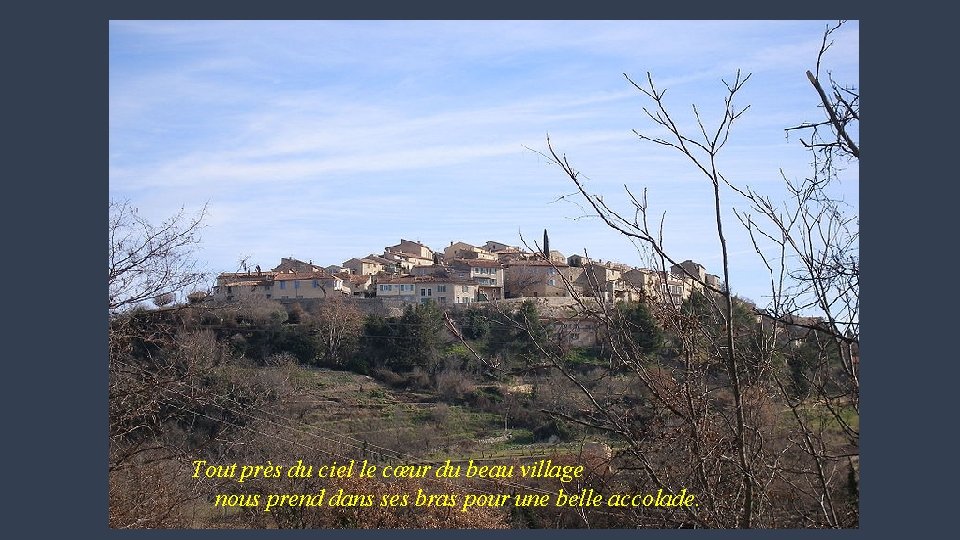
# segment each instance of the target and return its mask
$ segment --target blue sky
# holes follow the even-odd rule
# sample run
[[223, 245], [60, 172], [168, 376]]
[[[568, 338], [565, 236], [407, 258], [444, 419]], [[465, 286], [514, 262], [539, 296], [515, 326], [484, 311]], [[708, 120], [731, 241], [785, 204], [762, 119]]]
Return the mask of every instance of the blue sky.
[[[676, 117], [690, 126], [692, 103], [710, 120], [722, 111], [723, 79], [731, 80], [738, 69], [752, 74], [737, 103], [751, 107], [735, 127], [719, 165], [730, 180], [782, 198], [781, 169], [790, 179], [807, 175], [809, 159], [795, 136], [787, 138], [783, 128], [818, 119], [818, 98], [803, 73], [814, 66], [826, 21], [111, 21], [110, 26], [110, 198], [130, 200], [145, 217], [158, 222], [184, 208], [192, 212], [207, 204], [209, 212], [198, 257], [211, 274], [235, 270], [241, 257], [268, 269], [288, 255], [326, 265], [380, 251], [404, 238], [419, 240], [437, 251], [455, 240], [478, 244], [493, 240], [515, 245], [539, 240], [548, 228], [552, 249], [643, 266], [644, 259], [631, 244], [561, 197], [575, 190], [561, 170], [530, 149], [545, 151], [547, 137], [587, 179], [588, 187], [625, 211], [623, 185], [647, 191], [652, 214], [665, 213], [664, 243], [674, 258], [701, 261], [710, 273], [722, 274], [709, 183], [682, 156], [663, 147], [639, 142], [631, 130], [657, 135], [641, 108], [649, 103], [624, 79], [624, 73], [641, 82], [650, 71]], [[731, 244], [732, 290], [763, 304], [769, 278], [732, 213], [723, 214]], [[836, 33], [824, 63], [839, 80], [859, 86], [859, 24], [853, 20]], [[858, 212], [858, 170], [853, 165], [838, 192]], [[735, 196], [726, 190], [723, 202], [739, 204]]]

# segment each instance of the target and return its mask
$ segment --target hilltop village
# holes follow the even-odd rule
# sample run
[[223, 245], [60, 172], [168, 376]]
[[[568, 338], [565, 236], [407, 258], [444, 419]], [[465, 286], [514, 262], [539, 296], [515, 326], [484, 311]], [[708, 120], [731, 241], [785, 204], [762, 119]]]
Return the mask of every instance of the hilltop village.
[[673, 265], [669, 271], [638, 268], [612, 261], [595, 260], [579, 255], [565, 256], [558, 251], [549, 249], [549, 240], [544, 230], [544, 249], [538, 253], [490, 240], [480, 247], [460, 241], [452, 242], [440, 252], [419, 242], [403, 239], [398, 244], [385, 247], [382, 253], [349, 259], [338, 265], [323, 266], [293, 258], [282, 258], [279, 265], [270, 270], [262, 270], [259, 266], [245, 271], [219, 274], [214, 292], [215, 299], [228, 301], [259, 298], [276, 300], [284, 303], [344, 297], [371, 299], [384, 306], [399, 307], [409, 304], [434, 302], [443, 307], [458, 307], [475, 303], [512, 299], [559, 299], [553, 303], [565, 303], [561, 299], [592, 298], [605, 302], [632, 302], [641, 301], [679, 304], [705, 285], [719, 290], [722, 284], [718, 276], [707, 273], [703, 266], [690, 260]]

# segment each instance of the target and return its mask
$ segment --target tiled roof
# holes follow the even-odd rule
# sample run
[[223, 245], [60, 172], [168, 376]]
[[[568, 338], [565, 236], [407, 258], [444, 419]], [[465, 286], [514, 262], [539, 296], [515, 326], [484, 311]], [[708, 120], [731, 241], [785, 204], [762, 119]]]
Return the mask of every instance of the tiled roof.
[[241, 281], [227, 282], [222, 285], [224, 286], [255, 286], [266, 285], [270, 283], [266, 280], [249, 280], [247, 281]]
[[443, 276], [448, 276], [450, 273], [450, 269], [448, 266], [432, 264], [434, 265], [423, 265], [414, 267], [411, 271], [416, 275], [422, 276], [426, 275]]
[[476, 267], [497, 268], [501, 268], [502, 264], [498, 261], [479, 259], [455, 259], [447, 263], [451, 266], [467, 266]]
[[409, 258], [413, 258], [425, 260], [431, 260], [430, 257], [424, 257], [418, 254], [403, 252], [390, 252], [401, 257]]
[[377, 284], [400, 284], [423, 283], [428, 283], [476, 285], [475, 281], [461, 279], [437, 276], [407, 276], [388, 277], [378, 278]]
[[409, 243], [421, 246], [422, 247], [427, 247], [429, 250], [429, 247], [425, 245], [418, 241], [413, 241], [401, 238], [401, 243]]
[[465, 248], [478, 249], [480, 249], [478, 247], [463, 241], [458, 241], [453, 243], [445, 249], [449, 249], [451, 247], [457, 247], [461, 249]]
[[368, 274], [360, 275], [362, 274], [353, 274], [339, 273], [335, 276], [353, 284], [361, 285], [369, 283], [372, 281], [372, 275]]
[[253, 278], [261, 279], [265, 278], [269, 279], [278, 272], [270, 271], [263, 271], [259, 273], [255, 272], [222, 273], [218, 275], [218, 279], [228, 279], [232, 278], [236, 279]]
[[559, 268], [568, 267], [566, 263], [553, 262], [542, 260], [543, 259], [525, 260], [519, 260], [509, 261], [504, 263], [506, 267], [513, 266], [554, 266]]
[[328, 281], [336, 279], [336, 277], [325, 272], [313, 272], [311, 273], [285, 273], [277, 274], [274, 278], [274, 280], [279, 281], [304, 280], [311, 280], [315, 279]]

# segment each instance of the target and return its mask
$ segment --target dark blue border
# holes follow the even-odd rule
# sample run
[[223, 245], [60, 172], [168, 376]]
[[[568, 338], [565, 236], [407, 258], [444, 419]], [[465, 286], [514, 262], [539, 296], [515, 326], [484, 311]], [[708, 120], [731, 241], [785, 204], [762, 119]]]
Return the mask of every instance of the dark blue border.
[[[108, 21], [112, 19], [827, 19], [842, 17], [861, 19], [862, 75], [869, 129], [862, 143], [868, 158], [861, 166], [862, 254], [867, 273], [862, 346], [865, 419], [861, 529], [835, 534], [877, 537], [914, 533], [954, 516], [943, 505], [953, 498], [952, 484], [939, 476], [953, 470], [951, 448], [925, 442], [934, 428], [947, 431], [956, 420], [940, 423], [922, 397], [953, 395], [937, 384], [952, 383], [954, 354], [924, 344], [937, 341], [935, 315], [917, 303], [945, 288], [936, 280], [952, 278], [940, 264], [929, 265], [951, 242], [956, 227], [950, 219], [931, 221], [926, 234], [912, 234], [911, 225], [930, 215], [953, 217], [931, 207], [953, 202], [928, 179], [957, 177], [934, 160], [950, 151], [924, 122], [952, 106], [952, 99], [939, 95], [928, 70], [949, 69], [952, 31], [931, 28], [939, 17], [913, 19], [918, 3], [889, 12], [863, 1], [828, 4], [691, 2], [595, 2], [561, 5], [550, 2], [330, 2], [304, 7], [307, 2], [175, 1], [38, 2], [6, 12], [7, 130], [15, 138], [9, 157], [6, 230], [16, 252], [6, 259], [7, 273], [21, 279], [6, 281], [12, 298], [6, 310], [17, 321], [7, 339], [9, 345], [5, 445], [15, 453], [7, 462], [6, 494], [18, 503], [7, 513], [10, 530], [21, 525], [61, 538], [127, 534], [106, 527], [106, 335], [103, 269], [107, 209]], [[262, 531], [176, 531], [167, 534], [251, 536]], [[510, 531], [505, 536], [581, 535], [584, 531]], [[310, 536], [353, 537], [381, 535], [358, 531], [310, 531]], [[604, 531], [601, 536], [658, 535], [668, 531]], [[705, 531], [696, 535], [760, 536], [756, 531]], [[390, 535], [420, 537], [442, 534], [429, 531], [389, 531]], [[812, 531], [777, 531], [776, 535], [820, 534]], [[465, 531], [456, 535], [486, 536], [491, 533]]]

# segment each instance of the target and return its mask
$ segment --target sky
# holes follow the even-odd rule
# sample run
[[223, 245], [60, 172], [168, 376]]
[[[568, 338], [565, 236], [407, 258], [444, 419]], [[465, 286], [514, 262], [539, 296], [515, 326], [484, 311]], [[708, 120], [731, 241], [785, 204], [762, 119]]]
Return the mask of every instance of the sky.
[[[723, 275], [710, 182], [683, 156], [667, 147], [640, 141], [634, 132], [664, 136], [643, 112], [652, 105], [624, 76], [643, 83], [649, 73], [682, 129], [694, 129], [693, 104], [709, 126], [716, 126], [728, 83], [740, 72], [751, 75], [734, 104], [750, 107], [736, 123], [717, 163], [729, 181], [784, 199], [783, 176], [794, 179], [810, 175], [809, 156], [785, 128], [820, 119], [819, 99], [804, 73], [814, 69], [824, 30], [832, 21], [111, 21], [109, 28], [109, 197], [128, 201], [155, 224], [184, 209], [189, 213], [208, 208], [197, 258], [210, 275], [237, 270], [240, 259], [267, 269], [289, 256], [327, 266], [381, 251], [403, 239], [417, 240], [438, 251], [458, 240], [480, 246], [490, 239], [512, 245], [539, 242], [547, 228], [551, 249], [647, 267], [645, 253], [587, 212], [572, 182], [544, 156], [548, 140], [581, 174], [587, 188], [619, 211], [631, 211], [623, 186], [646, 194], [652, 219], [663, 222], [663, 244], [674, 259], [699, 261], [710, 273]], [[769, 296], [769, 276], [732, 211], [744, 202], [728, 189], [721, 192], [733, 292], [763, 305]], [[823, 65], [839, 80], [859, 88], [859, 23], [851, 20], [836, 33]], [[856, 214], [859, 210], [858, 167], [851, 163], [836, 190]]]

